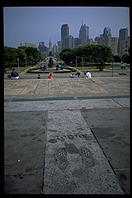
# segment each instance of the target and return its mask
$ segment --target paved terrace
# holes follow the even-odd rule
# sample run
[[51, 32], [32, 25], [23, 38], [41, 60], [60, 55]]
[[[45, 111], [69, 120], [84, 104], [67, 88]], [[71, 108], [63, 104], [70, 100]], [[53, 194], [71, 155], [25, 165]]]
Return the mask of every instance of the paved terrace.
[[5, 80], [4, 83], [4, 89], [5, 99], [21, 98], [25, 99], [31, 98], [36, 99], [43, 98], [45, 99], [51, 97], [66, 97], [64, 98], [71, 97], [94, 97], [101, 96], [105, 97], [112, 96], [127, 96], [129, 95], [130, 85], [129, 86], [130, 77], [94, 77], [90, 79], [84, 78], [73, 79], [71, 78], [55, 78], [51, 80], [45, 79], [20, 79], [17, 81], [9, 80]]
[[4, 81], [5, 106], [5, 111], [4, 115], [5, 119], [5, 192], [11, 194], [38, 194], [42, 193], [47, 194], [130, 194], [130, 128], [130, 119], [129, 112], [130, 102], [129, 98], [130, 92], [130, 80], [129, 76], [121, 76], [119, 77], [94, 77], [90, 79], [81, 78], [77, 79], [67, 78], [54, 78], [53, 80], [43, 79], [21, 79], [17, 81], [7, 80]]

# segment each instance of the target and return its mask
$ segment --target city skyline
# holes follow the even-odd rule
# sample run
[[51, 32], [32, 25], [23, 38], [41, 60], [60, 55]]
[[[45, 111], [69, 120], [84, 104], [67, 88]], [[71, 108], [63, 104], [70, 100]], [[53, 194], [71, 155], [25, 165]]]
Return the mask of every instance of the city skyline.
[[109, 27], [111, 30], [111, 35], [114, 37], [119, 37], [119, 30], [123, 28], [128, 28], [128, 35], [130, 35], [129, 7], [7, 7], [3, 9], [4, 17], [4, 46], [15, 47], [20, 46], [20, 43], [25, 42], [31, 43], [32, 42], [36, 43], [38, 47], [39, 42], [43, 41], [47, 47], [50, 39], [53, 45], [59, 41], [61, 41], [61, 26], [64, 24], [68, 24], [69, 28], [69, 35], [72, 35], [74, 38], [79, 37], [79, 31], [82, 24], [86, 24], [89, 28], [89, 38], [94, 39], [104, 33], [103, 32], [105, 27]]

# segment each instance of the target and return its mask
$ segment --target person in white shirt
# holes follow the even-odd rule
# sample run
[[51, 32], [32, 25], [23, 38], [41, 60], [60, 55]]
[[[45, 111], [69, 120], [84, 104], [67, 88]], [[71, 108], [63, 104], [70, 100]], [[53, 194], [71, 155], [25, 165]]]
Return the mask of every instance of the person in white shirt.
[[85, 73], [86, 77], [91, 78], [91, 73], [88, 71]]

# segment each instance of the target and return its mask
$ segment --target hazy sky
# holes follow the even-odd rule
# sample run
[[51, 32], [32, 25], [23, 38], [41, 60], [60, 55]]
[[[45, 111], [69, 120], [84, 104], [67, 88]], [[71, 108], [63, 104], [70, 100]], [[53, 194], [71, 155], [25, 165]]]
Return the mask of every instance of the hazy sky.
[[103, 33], [104, 28], [108, 26], [111, 28], [111, 33], [113, 37], [119, 37], [119, 30], [122, 28], [128, 28], [128, 32], [130, 36], [129, 7], [4, 7], [3, 13], [4, 13], [4, 46], [16, 47], [20, 46], [20, 42], [35, 42], [38, 47], [39, 42], [44, 41], [46, 46], [48, 47], [49, 39], [51, 40], [52, 44], [54, 44], [61, 39], [61, 24], [69, 24], [69, 33], [74, 37], [79, 37], [79, 30], [82, 24], [86, 24], [89, 28], [89, 37], [93, 39]]

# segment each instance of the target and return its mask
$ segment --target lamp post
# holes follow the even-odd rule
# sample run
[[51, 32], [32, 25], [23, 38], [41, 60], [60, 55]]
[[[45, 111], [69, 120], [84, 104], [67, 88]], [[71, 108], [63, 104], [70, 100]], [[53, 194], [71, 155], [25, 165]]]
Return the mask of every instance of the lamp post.
[[112, 63], [112, 78], [113, 76], [113, 61]]
[[83, 57], [81, 57], [82, 61], [82, 68], [83, 66]]
[[18, 64], [18, 71], [19, 69], [19, 58], [17, 58]]
[[26, 57], [24, 57], [25, 63], [26, 68], [27, 66], [27, 61]]
[[76, 57], [76, 68], [77, 66], [77, 55]]

